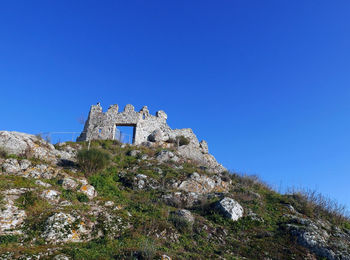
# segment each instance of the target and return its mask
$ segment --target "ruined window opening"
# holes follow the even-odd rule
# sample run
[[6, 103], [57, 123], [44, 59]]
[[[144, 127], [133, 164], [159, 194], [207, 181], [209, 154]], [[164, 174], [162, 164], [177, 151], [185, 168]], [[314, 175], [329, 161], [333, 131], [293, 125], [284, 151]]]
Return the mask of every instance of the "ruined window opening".
[[97, 130], [99, 131], [100, 134], [102, 130], [101, 129]]
[[135, 136], [136, 126], [134, 125], [117, 125], [116, 127], [115, 136], [115, 140], [117, 140], [122, 143], [134, 144]]
[[142, 118], [145, 119], [145, 114], [143, 114]]

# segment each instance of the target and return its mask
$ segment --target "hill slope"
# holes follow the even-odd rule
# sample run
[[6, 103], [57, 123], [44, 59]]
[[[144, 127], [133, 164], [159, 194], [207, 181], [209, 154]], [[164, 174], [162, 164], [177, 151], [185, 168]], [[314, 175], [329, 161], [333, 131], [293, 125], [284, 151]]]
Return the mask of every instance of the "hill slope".
[[[317, 200], [298, 193], [287, 195], [278, 194], [256, 178], [226, 172], [212, 173], [206, 168], [178, 154], [176, 146], [168, 148], [122, 145], [115, 141], [92, 141], [90, 152], [84, 150], [88, 143], [65, 143], [54, 146], [35, 136], [13, 132], [0, 132], [0, 259], [282, 259], [350, 259], [350, 224], [337, 207], [327, 204], [321, 205], [322, 200]], [[89, 164], [96, 157], [87, 157], [93, 150], [97, 156], [106, 156], [102, 169]]]

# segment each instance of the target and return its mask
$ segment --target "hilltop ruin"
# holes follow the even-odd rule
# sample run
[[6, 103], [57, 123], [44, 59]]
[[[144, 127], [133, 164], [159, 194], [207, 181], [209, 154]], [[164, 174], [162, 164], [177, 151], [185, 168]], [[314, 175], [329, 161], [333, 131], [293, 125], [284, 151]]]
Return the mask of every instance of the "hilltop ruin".
[[176, 140], [180, 137], [184, 137], [188, 142], [184, 145], [178, 146], [177, 151], [180, 155], [198, 162], [210, 170], [218, 172], [226, 170], [221, 164], [219, 164], [213, 156], [209, 154], [207, 142], [203, 140], [199, 142], [196, 136], [190, 128], [180, 129], [171, 129], [166, 122], [167, 118], [167, 114], [161, 110], [156, 112], [155, 116], [150, 114], [146, 105], [138, 113], [133, 106], [129, 104], [125, 106], [124, 110], [120, 113], [118, 105], [111, 105], [107, 111], [104, 113], [99, 102], [97, 105], [92, 105], [89, 114], [88, 118], [85, 123], [84, 129], [76, 141], [103, 140], [112, 140], [116, 139], [116, 126], [129, 126], [133, 127], [132, 145], [150, 145], [154, 144], [168, 146], [171, 141]]

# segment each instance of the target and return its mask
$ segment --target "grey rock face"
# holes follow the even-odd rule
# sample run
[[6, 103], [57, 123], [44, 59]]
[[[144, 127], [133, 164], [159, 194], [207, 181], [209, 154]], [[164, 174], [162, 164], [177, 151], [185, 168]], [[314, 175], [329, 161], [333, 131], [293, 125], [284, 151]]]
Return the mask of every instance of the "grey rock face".
[[287, 225], [287, 229], [293, 236], [297, 237], [297, 242], [301, 245], [309, 249], [317, 255], [324, 258], [332, 260], [344, 259], [349, 260], [350, 258], [350, 252], [349, 254], [350, 246], [349, 242], [350, 240], [350, 235], [344, 232], [336, 232], [334, 235], [334, 231], [329, 224], [321, 221], [313, 221], [307, 218], [300, 217], [295, 215], [285, 215], [289, 220]]
[[[138, 145], [144, 144], [150, 146], [156, 144], [165, 147], [169, 146], [168, 141], [175, 140], [182, 135], [190, 142], [186, 145], [181, 145], [177, 151], [180, 156], [196, 161], [211, 171], [219, 173], [226, 170], [222, 165], [217, 162], [213, 156], [209, 154], [207, 142], [203, 141], [199, 142], [196, 136], [191, 129], [171, 129], [166, 122], [167, 116], [164, 111], [158, 111], [155, 116], [151, 115], [145, 105], [139, 112], [135, 112], [133, 105], [127, 105], [121, 113], [119, 109], [118, 105], [113, 105], [104, 113], [100, 104], [91, 106], [90, 112], [83, 131], [76, 141], [85, 141], [97, 139], [116, 139], [116, 126], [134, 126], [133, 144]], [[168, 159], [160, 157], [159, 160], [163, 160]]]
[[233, 221], [237, 221], [239, 218], [243, 217], [243, 208], [238, 202], [231, 198], [225, 197], [225, 198], [221, 200], [217, 203], [215, 207], [220, 212], [226, 217], [232, 219]]
[[13, 131], [0, 131], [0, 147], [4, 150], [9, 154], [13, 154], [21, 156], [33, 157], [41, 159], [52, 162], [57, 162], [58, 158], [68, 160], [74, 160], [75, 153], [73, 151], [69, 152], [56, 150], [54, 146], [51, 144], [36, 136], [29, 134], [21, 133]]
[[56, 213], [47, 219], [45, 227], [46, 227], [45, 232], [44, 230], [43, 236], [47, 242], [51, 242], [51, 243], [55, 244], [63, 242], [78, 242], [79, 240], [79, 234], [75, 231], [74, 230], [72, 225], [76, 218], [70, 214], [61, 212], [57, 213]]
[[14, 174], [20, 171], [21, 169], [21, 168], [17, 160], [18, 159], [14, 159], [10, 158], [12, 159], [6, 159], [2, 166], [5, 172], [9, 174]]
[[165, 203], [172, 206], [179, 207], [190, 208], [194, 206], [195, 205], [199, 204], [200, 200], [203, 197], [198, 194], [199, 193], [191, 192], [173, 192], [175, 193], [171, 193], [163, 195], [162, 198]]
[[209, 152], [208, 145], [206, 141], [204, 140], [203, 139], [200, 143], [200, 147], [202, 151], [204, 154], [208, 154]]
[[30, 156], [36, 157], [42, 159], [49, 161], [53, 161], [57, 160], [56, 156], [59, 155], [63, 159], [71, 159], [67, 154], [56, 150], [53, 145], [47, 142], [36, 136], [28, 134], [16, 132], [4, 131], [0, 131], [0, 147], [10, 154]]
[[156, 158], [158, 161], [163, 162], [171, 161], [178, 162], [179, 160], [179, 158], [172, 152], [167, 150], [163, 150], [159, 152]]
[[194, 218], [192, 214], [189, 210], [183, 209], [179, 209], [181, 210], [178, 210], [172, 213], [175, 215], [187, 222], [191, 224], [195, 223], [194, 222]]
[[26, 214], [24, 210], [20, 210], [15, 204], [16, 199], [18, 199], [20, 195], [27, 191], [27, 189], [13, 189], [4, 191], [2, 195], [4, 196], [3, 203], [4, 204], [0, 209], [0, 235], [19, 234], [22, 232], [19, 229], [19, 228], [26, 218]]
[[231, 180], [228, 182], [222, 180], [220, 176], [216, 175], [212, 176], [214, 177], [209, 177], [205, 175], [199, 175], [199, 174], [195, 172], [186, 180], [181, 183], [178, 187], [178, 189], [185, 191], [191, 192], [195, 192], [199, 194], [203, 194], [213, 192], [224, 192], [228, 191]]

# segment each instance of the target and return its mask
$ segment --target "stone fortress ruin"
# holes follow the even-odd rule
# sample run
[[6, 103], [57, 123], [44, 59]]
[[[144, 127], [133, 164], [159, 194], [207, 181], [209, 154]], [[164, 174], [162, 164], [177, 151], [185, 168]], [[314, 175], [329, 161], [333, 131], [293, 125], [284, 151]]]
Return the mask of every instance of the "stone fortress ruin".
[[227, 170], [220, 164], [216, 160], [213, 156], [209, 154], [207, 142], [203, 140], [199, 142], [196, 136], [190, 128], [180, 129], [171, 129], [166, 122], [167, 118], [167, 114], [161, 110], [156, 112], [155, 116], [150, 114], [146, 105], [139, 112], [135, 111], [134, 106], [129, 104], [125, 106], [124, 110], [120, 113], [118, 105], [111, 105], [107, 111], [103, 112], [100, 102], [96, 105], [92, 105], [89, 114], [88, 118], [85, 123], [84, 129], [76, 141], [103, 140], [112, 140], [116, 139], [117, 126], [129, 126], [133, 127], [132, 145], [160, 145], [166, 147], [174, 140], [178, 140], [181, 137], [187, 140], [186, 145], [177, 145], [177, 151], [179, 155], [193, 160], [199, 163], [208, 169], [217, 172]]

